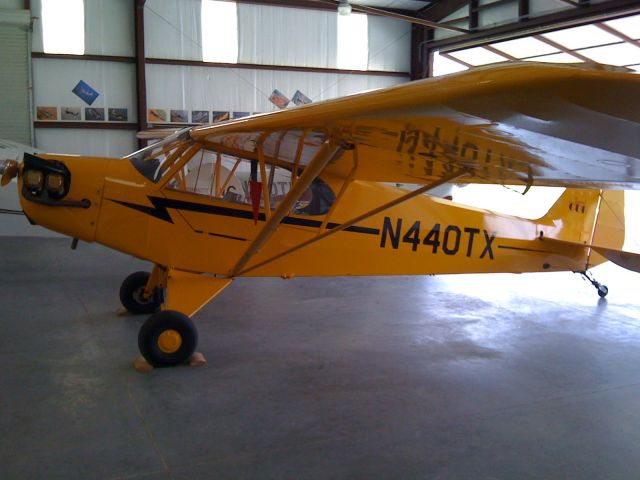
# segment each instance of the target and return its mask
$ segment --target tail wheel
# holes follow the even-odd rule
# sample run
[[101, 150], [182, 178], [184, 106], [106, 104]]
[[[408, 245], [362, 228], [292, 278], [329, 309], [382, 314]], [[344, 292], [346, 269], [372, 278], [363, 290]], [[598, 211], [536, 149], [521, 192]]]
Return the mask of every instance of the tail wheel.
[[598, 294], [601, 298], [605, 298], [607, 296], [608, 292], [608, 287], [604, 285], [599, 285], [597, 288]]
[[155, 293], [149, 298], [144, 298], [144, 291], [150, 276], [149, 272], [140, 271], [130, 274], [123, 282], [120, 289], [120, 299], [123, 306], [130, 312], [136, 314], [148, 314], [158, 311], [160, 304], [159, 296]]
[[189, 317], [177, 311], [165, 310], [151, 315], [140, 328], [138, 339], [138, 344], [141, 354], [151, 365], [158, 367], [172, 366], [185, 363], [195, 351], [198, 339], [197, 329]]

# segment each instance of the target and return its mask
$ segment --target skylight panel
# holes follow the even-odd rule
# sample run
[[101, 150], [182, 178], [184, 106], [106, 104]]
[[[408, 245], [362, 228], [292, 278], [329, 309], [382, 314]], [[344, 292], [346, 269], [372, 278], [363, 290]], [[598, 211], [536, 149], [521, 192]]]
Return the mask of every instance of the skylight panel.
[[337, 66], [340, 69], [357, 70], [367, 70], [368, 66], [369, 47], [368, 26], [367, 14], [352, 14], [348, 15], [337, 15], [338, 38], [337, 43]]
[[628, 17], [604, 22], [606, 25], [616, 30], [633, 39], [640, 39], [640, 15], [635, 15]]
[[543, 36], [571, 50], [596, 46], [613, 43], [620, 42], [619, 38], [593, 25], [586, 25], [543, 34]]
[[490, 45], [494, 48], [514, 57], [521, 59], [527, 57], [537, 56], [559, 52], [556, 48], [534, 38], [530, 37], [526, 37], [497, 43]]
[[238, 59], [238, 39], [237, 6], [235, 2], [231, 2], [208, 0], [203, 0], [201, 7], [202, 54], [204, 62], [230, 63], [237, 63]]
[[566, 53], [559, 53], [557, 54], [526, 58], [526, 61], [542, 62], [555, 63], [583, 63], [583, 61], [577, 57]]
[[442, 56], [439, 52], [435, 52], [433, 59], [433, 76], [435, 77], [463, 71], [469, 68], [459, 63]]
[[610, 45], [581, 50], [579, 53], [599, 63], [618, 66], [636, 64], [640, 63], [640, 48], [629, 43], [623, 43], [615, 45]]
[[449, 53], [449, 55], [473, 66], [477, 66], [501, 62], [507, 61], [507, 58], [490, 51], [481, 47], [476, 47]]
[[41, 0], [42, 31], [43, 33], [43, 49], [45, 53], [62, 54], [70, 54], [83, 55], [85, 51], [84, 38], [84, 4], [83, 0], [66, 0], [63, 9], [59, 0]]

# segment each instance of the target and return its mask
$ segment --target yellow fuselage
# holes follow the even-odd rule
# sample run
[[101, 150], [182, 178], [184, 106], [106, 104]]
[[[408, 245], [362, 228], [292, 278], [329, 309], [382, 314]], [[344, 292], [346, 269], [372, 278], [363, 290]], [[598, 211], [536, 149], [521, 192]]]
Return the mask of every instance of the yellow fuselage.
[[[491, 213], [423, 195], [387, 210], [343, 231], [246, 273], [250, 276], [270, 276], [438, 274], [489, 272], [582, 271], [596, 259], [589, 260], [590, 249], [584, 246], [541, 241], [541, 233], [557, 238], [567, 231], [588, 246], [592, 233], [593, 221], [585, 221], [596, 216], [597, 192], [583, 191], [585, 210], [557, 221], [549, 218], [533, 221]], [[90, 208], [50, 206], [35, 203], [21, 196], [23, 210], [34, 223], [88, 242], [96, 242], [157, 264], [191, 272], [205, 272], [225, 276], [231, 273], [239, 257], [245, 252], [264, 224], [264, 214], [254, 223], [251, 207], [192, 193], [173, 190], [147, 181], [128, 160], [41, 154], [42, 158], [64, 162], [73, 175], [68, 198], [90, 200]], [[288, 215], [249, 264], [249, 268], [342, 223], [406, 193], [401, 189], [374, 182], [353, 181], [333, 212], [329, 224], [323, 225], [324, 216]], [[321, 178], [336, 192], [341, 188], [342, 179], [329, 176]]]

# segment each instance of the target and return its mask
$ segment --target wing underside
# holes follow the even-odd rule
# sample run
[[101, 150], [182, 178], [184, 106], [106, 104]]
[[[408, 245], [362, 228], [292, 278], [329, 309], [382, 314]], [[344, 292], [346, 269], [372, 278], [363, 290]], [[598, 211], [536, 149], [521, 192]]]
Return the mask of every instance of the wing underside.
[[[603, 68], [530, 64], [509, 64], [499, 67], [482, 68], [450, 76], [414, 82], [387, 89], [215, 125], [192, 128], [191, 137], [212, 147], [248, 157], [263, 155], [272, 161], [294, 168], [307, 166], [326, 140], [349, 147], [347, 153], [326, 166], [325, 173], [362, 180], [403, 183], [428, 184], [454, 171], [464, 170], [468, 172], [461, 182], [619, 189], [629, 189], [640, 183], [640, 76]], [[357, 154], [357, 171], [353, 172], [353, 157]]]

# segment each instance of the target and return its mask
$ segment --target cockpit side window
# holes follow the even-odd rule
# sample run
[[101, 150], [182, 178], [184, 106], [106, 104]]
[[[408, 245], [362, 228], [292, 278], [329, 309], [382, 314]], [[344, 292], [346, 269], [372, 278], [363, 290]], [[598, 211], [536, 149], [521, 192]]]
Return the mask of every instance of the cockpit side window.
[[[167, 184], [167, 188], [179, 191], [187, 192], [234, 203], [246, 205], [251, 205], [250, 182], [254, 171], [256, 181], [268, 187], [270, 208], [274, 210], [289, 192], [292, 182], [291, 170], [267, 164], [265, 178], [261, 178], [261, 174], [257, 161], [213, 151], [204, 148], [193, 156], [176, 174]], [[292, 213], [302, 215], [321, 215], [327, 213], [335, 201], [335, 196], [326, 183], [317, 178], [296, 204]], [[264, 208], [264, 203], [261, 196], [261, 207]]]

